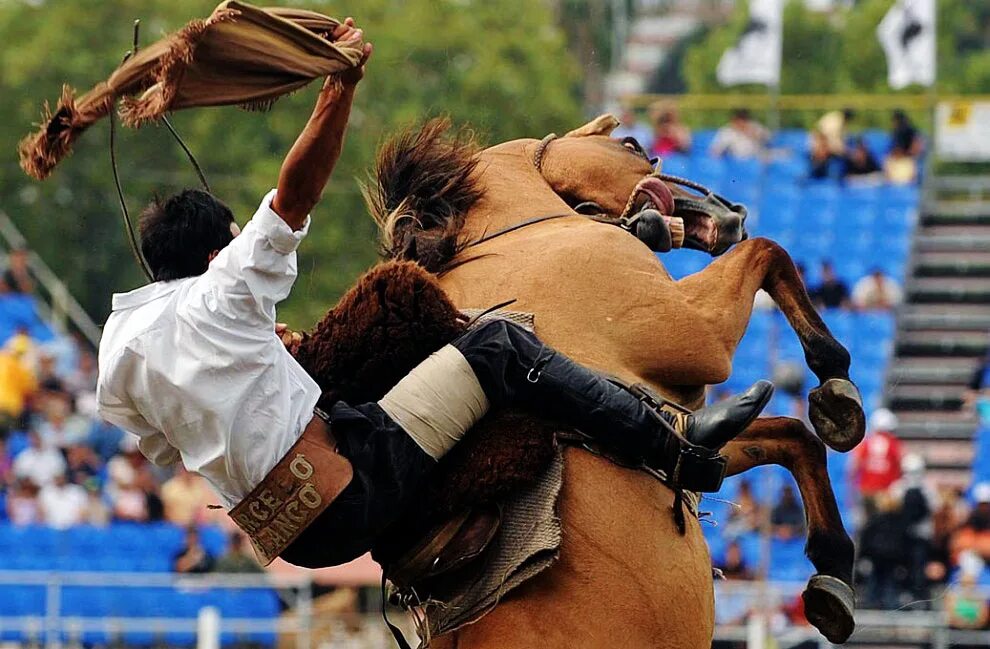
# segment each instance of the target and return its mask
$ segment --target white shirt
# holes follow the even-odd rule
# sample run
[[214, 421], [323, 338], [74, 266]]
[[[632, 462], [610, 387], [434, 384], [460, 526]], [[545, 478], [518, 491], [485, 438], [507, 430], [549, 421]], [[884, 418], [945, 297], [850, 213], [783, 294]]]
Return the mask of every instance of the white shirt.
[[308, 230], [309, 220], [296, 233], [270, 208], [275, 190], [270, 191], [243, 232], [219, 253], [202, 276], [154, 283], [128, 293], [113, 295], [113, 310], [105, 326], [99, 352], [98, 410], [104, 419], [138, 436], [140, 452], [157, 465], [171, 464], [180, 458], [187, 469], [205, 476], [228, 506], [233, 506], [255, 487], [296, 441], [311, 418], [321, 390], [290, 355], [274, 331], [276, 304], [287, 297], [297, 275], [296, 249]]
[[39, 496], [39, 500], [44, 516], [44, 523], [57, 529], [64, 529], [82, 522], [88, 502], [87, 492], [81, 486], [73, 484], [65, 484], [61, 486], [50, 484], [41, 489]]
[[37, 486], [42, 487], [52, 482], [56, 476], [65, 472], [66, 464], [60, 451], [50, 447], [44, 447], [40, 449], [29, 447], [21, 452], [14, 461], [12, 468], [15, 476], [19, 478], [28, 478]]

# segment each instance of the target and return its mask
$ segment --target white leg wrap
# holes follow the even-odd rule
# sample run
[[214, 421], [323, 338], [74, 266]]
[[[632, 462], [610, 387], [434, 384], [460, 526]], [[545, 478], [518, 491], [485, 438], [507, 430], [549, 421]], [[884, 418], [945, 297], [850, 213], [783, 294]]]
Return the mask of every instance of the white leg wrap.
[[488, 412], [490, 403], [469, 364], [460, 351], [447, 344], [418, 365], [377, 403], [398, 425], [404, 429], [425, 452], [435, 459], [439, 459], [459, 441], [466, 431]]

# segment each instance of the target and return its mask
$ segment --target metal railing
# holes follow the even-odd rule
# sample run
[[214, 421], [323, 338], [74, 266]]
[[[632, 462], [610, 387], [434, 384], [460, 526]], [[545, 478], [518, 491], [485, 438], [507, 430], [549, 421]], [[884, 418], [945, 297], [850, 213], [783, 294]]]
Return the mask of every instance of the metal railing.
[[[804, 583], [795, 582], [721, 581], [716, 583], [716, 620], [715, 641], [742, 643], [749, 649], [764, 649], [769, 638], [781, 649], [812, 643], [821, 649], [834, 647], [811, 626], [804, 624], [794, 624], [784, 620], [781, 611], [786, 603], [796, 600], [804, 588]], [[955, 645], [990, 646], [990, 630], [963, 630], [950, 628], [945, 610], [858, 610], [856, 614], [856, 631], [850, 639], [850, 643], [895, 643], [904, 647], [925, 647], [929, 649], [949, 649]], [[726, 616], [727, 611], [737, 615], [729, 620]], [[936, 605], [942, 603], [940, 598], [932, 601]], [[990, 592], [983, 593], [990, 599]]]
[[312, 581], [306, 576], [235, 574], [181, 575], [177, 574], [71, 572], [0, 571], [0, 588], [21, 587], [44, 588], [44, 605], [43, 616], [36, 611], [19, 615], [10, 615], [0, 610], [0, 632], [17, 632], [25, 639], [51, 649], [78, 644], [84, 634], [104, 634], [109, 638], [120, 638], [123, 634], [140, 633], [158, 637], [176, 633], [189, 633], [200, 639], [203, 621], [198, 610], [196, 617], [171, 614], [163, 616], [153, 616], [158, 611], [149, 611], [147, 616], [138, 617], [114, 611], [96, 616], [85, 616], [65, 609], [64, 588], [80, 588], [103, 589], [165, 587], [192, 594], [212, 590], [275, 589], [296, 615], [259, 619], [235, 617], [223, 618], [214, 627], [217, 633], [240, 635], [249, 634], [294, 634], [298, 649], [312, 648], [310, 632], [313, 625], [312, 600]]
[[[67, 321], [71, 323], [94, 347], [98, 347], [101, 331], [85, 310], [71, 294], [66, 286], [38, 255], [32, 251], [28, 254], [30, 269], [47, 299], [46, 301], [39, 300], [39, 307], [45, 320], [52, 324], [61, 333], [67, 332]], [[0, 238], [6, 245], [7, 249], [23, 248], [27, 247], [27, 241], [7, 214], [0, 209]]]

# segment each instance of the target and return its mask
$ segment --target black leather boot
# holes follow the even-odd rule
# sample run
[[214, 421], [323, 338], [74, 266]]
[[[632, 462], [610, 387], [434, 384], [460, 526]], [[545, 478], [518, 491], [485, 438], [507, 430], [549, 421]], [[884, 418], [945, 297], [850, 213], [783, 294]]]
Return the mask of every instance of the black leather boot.
[[466, 358], [493, 406], [517, 406], [570, 425], [588, 435], [610, 452], [667, 472], [673, 478], [676, 472], [684, 475], [683, 488], [700, 491], [718, 490], [726, 465], [716, 452], [757, 417], [772, 395], [772, 383], [761, 381], [741, 395], [687, 415], [673, 414], [653, 408], [629, 392], [545, 345], [529, 331], [503, 320], [496, 320], [471, 330], [453, 343]]

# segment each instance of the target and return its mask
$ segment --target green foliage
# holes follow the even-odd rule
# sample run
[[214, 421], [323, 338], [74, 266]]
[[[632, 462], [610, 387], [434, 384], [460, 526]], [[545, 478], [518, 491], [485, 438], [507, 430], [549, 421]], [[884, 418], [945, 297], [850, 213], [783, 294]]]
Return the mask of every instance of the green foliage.
[[[457, 123], [471, 123], [489, 143], [565, 130], [580, 122], [580, 74], [546, 5], [525, 0], [506, 0], [496, 3], [465, 0], [364, 0], [350, 8], [318, 0], [295, 0], [277, 3], [311, 8], [342, 18], [350, 10], [377, 49], [358, 93], [344, 152], [300, 252], [300, 280], [280, 316], [297, 327], [310, 326], [375, 258], [375, 230], [361, 201], [356, 180], [364, 177], [373, 162], [375, 149], [389, 131], [446, 112]], [[117, 206], [107, 152], [108, 124], [98, 124], [79, 139], [75, 152], [42, 184], [27, 178], [16, 164], [15, 144], [37, 122], [42, 99], [57, 100], [63, 81], [83, 92], [111, 72], [130, 45], [132, 20], [142, 19], [142, 42], [146, 44], [212, 10], [211, 3], [189, 0], [51, 0], [40, 2], [0, 1], [0, 69], [5, 89], [0, 95], [0, 143], [8, 153], [0, 167], [0, 208], [10, 214], [35, 248], [99, 321], [108, 313], [110, 293], [138, 286], [143, 280], [128, 251]], [[196, 154], [215, 193], [229, 204], [242, 223], [249, 218], [263, 194], [275, 184], [281, 160], [309, 116], [318, 83], [258, 114], [227, 107], [177, 112], [172, 121]], [[196, 185], [196, 176], [164, 128], [149, 126], [137, 131], [118, 128], [119, 165], [129, 206], [135, 215], [152, 196]]]
[[[897, 94], [888, 87], [886, 58], [876, 35], [878, 25], [895, 0], [861, 0], [849, 9], [825, 13], [810, 11], [800, 0], [789, 0], [784, 13], [781, 94], [851, 94], [862, 93]], [[963, 0], [938, 0], [938, 92], [943, 93], [990, 93], [990, 29], [990, 4]], [[689, 51], [685, 59], [684, 75], [691, 93], [767, 93], [766, 87], [758, 86], [724, 88], [717, 83], [714, 70], [723, 52], [735, 42], [747, 22], [746, 4], [741, 2], [731, 20], [723, 26], [712, 30]], [[785, 125], [806, 125], [817, 116], [811, 113], [784, 115]], [[863, 111], [863, 125], [887, 125], [887, 111], [873, 115]], [[707, 115], [702, 118], [707, 123], [717, 123], [721, 115]], [[924, 88], [915, 87], [904, 90], [902, 94], [924, 92]]]

